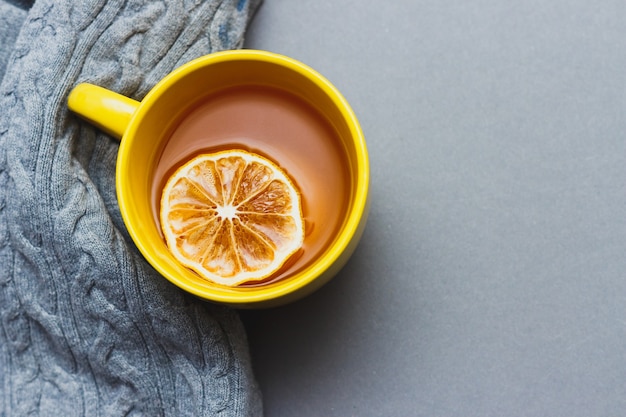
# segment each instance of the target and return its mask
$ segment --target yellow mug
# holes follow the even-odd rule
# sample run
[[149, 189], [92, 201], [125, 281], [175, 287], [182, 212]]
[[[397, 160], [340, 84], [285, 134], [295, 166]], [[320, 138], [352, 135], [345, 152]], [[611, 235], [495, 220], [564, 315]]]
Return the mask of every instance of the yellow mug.
[[[121, 139], [116, 168], [116, 190], [121, 214], [131, 237], [144, 257], [158, 272], [175, 285], [203, 299], [242, 308], [271, 307], [294, 301], [309, 294], [331, 279], [344, 265], [353, 252], [362, 234], [366, 222], [369, 203], [369, 164], [365, 140], [357, 119], [346, 100], [330, 82], [313, 69], [289, 57], [265, 51], [253, 50], [234, 50], [210, 54], [194, 60], [176, 69], [154, 86], [141, 102], [91, 84], [79, 84], [69, 93], [68, 102], [69, 109], [111, 135]], [[211, 283], [180, 264], [170, 253], [160, 233], [160, 227], [154, 219], [150, 191], [156, 164], [168, 138], [164, 132], [171, 131], [172, 126], [201, 99], [230, 86], [241, 86], [260, 85], [274, 87], [298, 96], [312, 105], [330, 123], [345, 150], [350, 180], [348, 206], [340, 226], [329, 245], [304, 269], [287, 278], [263, 285], [253, 286], [228, 287]]]

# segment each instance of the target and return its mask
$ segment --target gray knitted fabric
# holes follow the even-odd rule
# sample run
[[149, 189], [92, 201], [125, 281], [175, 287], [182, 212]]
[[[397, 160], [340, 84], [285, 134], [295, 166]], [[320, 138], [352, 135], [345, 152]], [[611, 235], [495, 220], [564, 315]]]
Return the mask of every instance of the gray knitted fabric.
[[144, 261], [129, 238], [119, 214], [114, 187], [114, 170], [118, 143], [67, 112], [67, 93], [79, 82], [93, 82], [139, 100], [165, 74], [193, 58], [212, 51], [240, 47], [247, 22], [258, 1], [234, 0], [37, 0], [27, 14], [0, 0], [0, 13], [15, 13], [14, 23], [22, 27], [17, 41], [0, 17], [2, 48], [12, 47], [0, 89], [0, 416], [189, 416], [261, 416], [261, 396], [252, 375], [244, 330], [235, 311], [200, 301], [168, 283]]
[[6, 64], [12, 51], [12, 45], [14, 44], [22, 24], [26, 16], [26, 11], [12, 4], [6, 3], [0, 0], [0, 81], [4, 73]]

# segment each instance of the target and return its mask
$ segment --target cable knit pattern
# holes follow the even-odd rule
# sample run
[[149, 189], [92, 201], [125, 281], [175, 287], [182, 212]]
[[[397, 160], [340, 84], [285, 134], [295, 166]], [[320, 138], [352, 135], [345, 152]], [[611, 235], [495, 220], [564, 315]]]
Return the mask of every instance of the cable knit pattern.
[[251, 372], [245, 334], [235, 311], [200, 301], [166, 282], [142, 259], [126, 232], [116, 202], [114, 172], [118, 143], [67, 112], [66, 100], [70, 89], [79, 82], [91, 82], [140, 100], [157, 81], [183, 62], [212, 51], [241, 47], [246, 24], [259, 1], [230, 0], [37, 0], [25, 20], [0, 87], [0, 416], [51, 416], [261, 416], [261, 399]]

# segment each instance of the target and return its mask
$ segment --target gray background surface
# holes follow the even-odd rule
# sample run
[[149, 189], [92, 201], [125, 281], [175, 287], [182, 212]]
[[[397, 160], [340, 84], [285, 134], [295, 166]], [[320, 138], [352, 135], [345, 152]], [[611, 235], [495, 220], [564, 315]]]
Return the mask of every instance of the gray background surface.
[[371, 214], [362, 242], [346, 268], [326, 287], [302, 301], [276, 309], [242, 313], [248, 328], [255, 369], [264, 394], [267, 416], [625, 416], [626, 404], [626, 5], [623, 1], [543, 0], [401, 0], [386, 2], [335, 0], [265, 0], [249, 31], [247, 46], [286, 54], [307, 63], [328, 77], [350, 101], [366, 133], [371, 159]]

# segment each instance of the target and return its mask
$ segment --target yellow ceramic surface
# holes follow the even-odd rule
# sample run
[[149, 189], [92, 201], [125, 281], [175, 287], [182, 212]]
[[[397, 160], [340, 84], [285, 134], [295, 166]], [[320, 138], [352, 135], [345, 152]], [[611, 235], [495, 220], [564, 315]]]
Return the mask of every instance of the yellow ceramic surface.
[[[365, 226], [368, 208], [369, 166], [366, 144], [358, 121], [346, 100], [324, 77], [309, 67], [293, 59], [265, 51], [249, 50], [239, 50], [214, 53], [197, 59], [176, 69], [161, 81], [139, 102], [93, 85], [80, 84], [71, 92], [68, 102], [70, 109], [105, 131], [121, 139], [117, 163], [116, 184], [120, 210], [131, 237], [148, 262], [167, 279], [181, 288], [204, 299], [240, 307], [267, 307], [291, 302], [316, 290], [334, 276], [346, 262], [356, 247]], [[150, 192], [153, 172], [165, 141], [183, 113], [204, 97], [221, 89], [239, 85], [265, 85], [285, 89], [304, 98], [327, 117], [344, 143], [351, 172], [351, 202], [346, 219], [334, 241], [313, 263], [293, 276], [273, 283], [255, 287], [225, 287], [206, 281], [178, 263], [169, 252], [153, 219]]]

